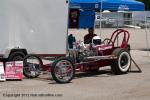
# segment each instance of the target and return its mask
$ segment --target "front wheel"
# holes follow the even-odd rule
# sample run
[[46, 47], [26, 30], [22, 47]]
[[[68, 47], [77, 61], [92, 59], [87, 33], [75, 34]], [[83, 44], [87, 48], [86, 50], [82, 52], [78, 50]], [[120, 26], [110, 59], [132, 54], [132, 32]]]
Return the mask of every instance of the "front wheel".
[[118, 48], [114, 50], [112, 54], [113, 55], [117, 56], [117, 59], [112, 61], [111, 68], [111, 69], [113, 73], [119, 75], [117, 74], [122, 74], [127, 73], [131, 65], [131, 57], [128, 51], [125, 50], [120, 48]]
[[28, 78], [35, 78], [39, 76], [41, 72], [43, 64], [42, 60], [40, 59], [41, 58], [35, 55], [29, 54], [31, 55], [28, 55], [24, 58], [23, 63], [24, 64], [23, 71], [24, 76], [26, 76]]
[[53, 62], [51, 70], [51, 73], [54, 80], [58, 83], [68, 83], [74, 78], [75, 72], [75, 67], [71, 60], [69, 58], [63, 57], [65, 58], [60, 58]]

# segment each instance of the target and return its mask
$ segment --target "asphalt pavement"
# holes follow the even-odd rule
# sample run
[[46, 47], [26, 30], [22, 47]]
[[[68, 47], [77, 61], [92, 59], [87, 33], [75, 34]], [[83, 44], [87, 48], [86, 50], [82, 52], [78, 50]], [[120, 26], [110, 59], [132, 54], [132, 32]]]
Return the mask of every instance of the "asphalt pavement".
[[89, 73], [77, 73], [75, 79], [73, 79], [71, 83], [65, 84], [58, 84], [52, 79], [50, 74], [41, 75], [39, 78], [33, 79], [27, 79], [25, 78], [21, 81], [11, 81], [1, 82], [0, 85], [0, 96], [1, 100], [43, 100], [41, 99], [50, 100], [149, 100], [150, 96], [150, 57], [147, 56], [147, 52], [144, 51], [134, 50], [131, 53], [133, 58], [140, 67], [143, 73], [139, 73], [138, 70], [134, 64], [132, 63], [131, 71], [127, 74], [121, 75], [113, 75], [110, 70], [110, 69], [109, 65], [108, 67], [100, 68], [100, 72], [91, 74]]
[[[121, 75], [113, 75], [110, 70], [109, 66], [102, 68], [99, 69], [101, 70], [97, 73], [89, 74], [91, 73], [77, 73], [75, 78], [73, 79], [71, 83], [65, 84], [57, 84], [52, 78], [50, 73], [42, 75], [38, 78], [33, 79], [29, 79], [25, 78], [21, 81], [12, 81], [0, 82], [0, 100], [149, 100], [150, 98], [150, 57], [146, 51], [142, 51], [139, 49], [133, 50], [131, 50], [131, 53], [132, 57], [142, 70], [142, 73], [138, 72], [138, 70], [134, 64], [132, 62], [131, 70], [132, 71], [127, 74]], [[145, 42], [140, 43], [139, 45], [137, 40], [141, 37], [140, 36], [136, 38], [135, 38], [130, 41], [134, 46], [136, 48], [140, 48], [144, 47], [145, 44], [141, 44]]]

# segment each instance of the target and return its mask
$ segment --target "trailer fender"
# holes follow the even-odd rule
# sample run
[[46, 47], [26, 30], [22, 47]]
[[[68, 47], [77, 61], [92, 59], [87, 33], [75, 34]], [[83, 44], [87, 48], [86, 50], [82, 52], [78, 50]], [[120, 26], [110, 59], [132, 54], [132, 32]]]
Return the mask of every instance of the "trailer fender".
[[19, 55], [23, 57], [28, 54], [26, 49], [22, 49], [20, 48], [18, 49], [8, 49], [5, 51], [4, 58], [8, 59], [9, 60], [13, 58], [15, 56]]

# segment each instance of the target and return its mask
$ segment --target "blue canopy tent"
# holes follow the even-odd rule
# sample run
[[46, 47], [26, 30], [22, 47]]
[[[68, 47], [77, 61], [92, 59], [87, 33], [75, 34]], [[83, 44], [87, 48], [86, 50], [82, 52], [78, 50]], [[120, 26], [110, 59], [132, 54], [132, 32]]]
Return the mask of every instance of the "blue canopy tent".
[[144, 3], [134, 0], [70, 0], [69, 7], [72, 8], [87, 9], [99, 9], [106, 10], [117, 11], [121, 9], [122, 11], [124, 7], [124, 10], [133, 11], [143, 11], [145, 6], [144, 7]]
[[89, 10], [94, 9], [96, 9], [94, 8], [99, 9], [99, 0], [70, 0], [69, 7], [72, 8], [85, 9], [91, 9]]
[[70, 0], [69, 4], [69, 8], [72, 9], [79, 9], [79, 15], [78, 17], [79, 21], [73, 21], [69, 21], [69, 26], [70, 24], [70, 22], [73, 22], [74, 25], [75, 23], [78, 22], [77, 25], [78, 23], [77, 27], [80, 28], [87, 28], [92, 27], [94, 26], [95, 14], [95, 9], [99, 9], [99, 0]]
[[143, 11], [145, 6], [144, 7], [144, 3], [138, 1], [132, 0], [99, 0], [99, 9], [105, 10], [116, 11], [120, 10], [131, 11]]
[[69, 4], [69, 8], [72, 9], [78, 9], [80, 10], [79, 23], [78, 28], [87, 28], [92, 27], [94, 26], [95, 14], [95, 10], [102, 10], [119, 11], [143, 11], [144, 9], [144, 4], [140, 2], [133, 0], [70, 0]]

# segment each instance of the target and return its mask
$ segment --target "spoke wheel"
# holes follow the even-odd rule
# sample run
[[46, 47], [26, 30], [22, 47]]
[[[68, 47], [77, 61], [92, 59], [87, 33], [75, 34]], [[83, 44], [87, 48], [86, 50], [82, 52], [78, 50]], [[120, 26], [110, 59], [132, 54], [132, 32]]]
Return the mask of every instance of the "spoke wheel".
[[39, 76], [41, 72], [43, 64], [42, 61], [38, 56], [34, 55], [27, 55], [24, 59], [23, 61], [24, 65], [23, 72], [25, 77], [26, 76], [28, 78], [35, 78]]
[[52, 70], [51, 71], [53, 79], [58, 83], [67, 83], [71, 81], [74, 77], [75, 72], [75, 68], [74, 65], [70, 59], [66, 58], [60, 58], [55, 61], [54, 62], [52, 66]]

